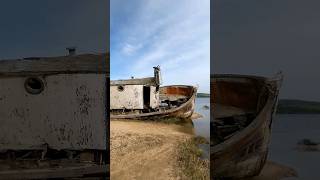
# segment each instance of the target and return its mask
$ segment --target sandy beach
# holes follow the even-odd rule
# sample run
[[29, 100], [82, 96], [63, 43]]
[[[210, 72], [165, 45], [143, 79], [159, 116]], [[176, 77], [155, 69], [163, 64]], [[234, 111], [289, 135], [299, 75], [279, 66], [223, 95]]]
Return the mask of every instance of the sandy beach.
[[185, 179], [179, 175], [181, 170], [177, 165], [177, 145], [182, 142], [194, 137], [191, 133], [185, 131], [183, 126], [173, 124], [169, 124], [150, 122], [128, 121], [122, 121], [114, 120], [110, 122], [111, 138], [111, 170], [111, 179], [115, 180], [119, 179], [123, 180], [128, 179], [155, 179], [153, 178], [170, 180], [171, 179]]

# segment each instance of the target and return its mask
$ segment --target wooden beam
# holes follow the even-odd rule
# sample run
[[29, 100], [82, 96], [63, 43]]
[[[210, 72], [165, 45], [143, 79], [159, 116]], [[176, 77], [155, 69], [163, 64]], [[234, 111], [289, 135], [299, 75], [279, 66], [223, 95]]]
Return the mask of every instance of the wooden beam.
[[89, 164], [85, 165], [69, 167], [54, 168], [34, 169], [28, 169], [12, 170], [0, 171], [0, 179], [36, 179], [55, 178], [71, 178], [82, 177], [86, 176], [91, 175], [103, 176], [106, 175], [109, 169], [109, 165], [98, 165]]
[[135, 79], [119, 80], [114, 80], [110, 82], [110, 85], [156, 85], [156, 82], [154, 77], [149, 77], [147, 78]]
[[49, 57], [44, 57], [36, 58], [36, 57], [20, 59], [12, 60], [0, 60], [0, 75], [9, 76], [17, 76], [36, 75], [59, 74], [63, 73], [67, 74], [76, 73], [100, 73], [109, 75], [109, 54], [84, 54], [80, 55], [71, 56]]

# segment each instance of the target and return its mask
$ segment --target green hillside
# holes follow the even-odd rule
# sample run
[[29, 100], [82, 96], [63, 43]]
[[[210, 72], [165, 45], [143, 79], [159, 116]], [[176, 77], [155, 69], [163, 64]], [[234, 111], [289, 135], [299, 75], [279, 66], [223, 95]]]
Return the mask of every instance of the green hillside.
[[197, 97], [200, 98], [206, 98], [210, 97], [210, 94], [206, 93], [197, 93]]
[[308, 101], [301, 100], [287, 99], [280, 99], [278, 105], [277, 113], [282, 114], [309, 114], [320, 113], [320, 102]]

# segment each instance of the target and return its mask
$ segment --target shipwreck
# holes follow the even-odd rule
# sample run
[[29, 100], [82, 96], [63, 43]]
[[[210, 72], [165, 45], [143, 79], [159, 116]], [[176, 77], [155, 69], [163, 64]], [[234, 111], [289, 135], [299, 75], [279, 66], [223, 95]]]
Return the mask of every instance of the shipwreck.
[[108, 69], [109, 54], [88, 54], [76, 55], [72, 52], [70, 55], [57, 57], [35, 57], [12, 60], [0, 60], [0, 179], [25, 179], [60, 178], [77, 178], [89, 176], [106, 177], [109, 163], [108, 156], [109, 149], [108, 138], [108, 123], [106, 107], [109, 73]]
[[173, 118], [190, 118], [194, 111], [197, 88], [193, 86], [181, 85], [161, 86], [161, 74], [160, 67], [154, 67], [154, 77], [140, 78], [135, 78], [123, 80], [119, 80], [111, 81], [110, 86], [110, 119], [150, 119]]
[[272, 120], [276, 110], [279, 91], [282, 80], [282, 75], [280, 74], [274, 78], [269, 78], [253, 76], [237, 75], [220, 75], [211, 75], [211, 89], [213, 94], [210, 101], [213, 102], [211, 120], [211, 170], [211, 174], [215, 179], [233, 178], [237, 178], [251, 177], [259, 174], [263, 167], [266, 161], [268, 153], [268, 146], [271, 133]]

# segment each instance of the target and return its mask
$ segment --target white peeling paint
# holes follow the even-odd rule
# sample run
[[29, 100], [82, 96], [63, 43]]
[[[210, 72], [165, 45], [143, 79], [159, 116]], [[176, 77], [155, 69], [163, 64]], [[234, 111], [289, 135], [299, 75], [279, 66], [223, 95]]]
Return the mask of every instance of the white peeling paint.
[[50, 148], [61, 149], [106, 149], [106, 129], [105, 124], [106, 114], [105, 110], [106, 94], [106, 74], [58, 74], [44, 77], [39, 76], [38, 78], [42, 79], [44, 83], [44, 91], [36, 95], [30, 94], [26, 91], [24, 85], [26, 77], [0, 77], [0, 150], [9, 149], [37, 149], [44, 144], [48, 144]]

